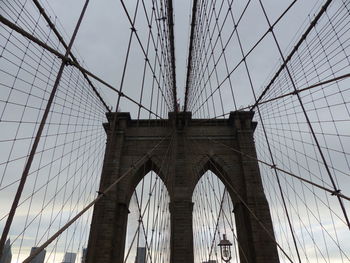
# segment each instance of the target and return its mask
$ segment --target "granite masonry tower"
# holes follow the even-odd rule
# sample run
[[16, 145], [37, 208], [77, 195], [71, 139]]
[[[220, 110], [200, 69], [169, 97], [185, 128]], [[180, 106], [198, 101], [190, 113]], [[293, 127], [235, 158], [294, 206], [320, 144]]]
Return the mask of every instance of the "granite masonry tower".
[[[152, 169], [157, 173], [167, 187], [170, 196], [171, 240], [170, 249], [171, 259], [170, 263], [194, 263], [192, 213], [193, 208], [192, 197], [193, 191], [200, 178], [206, 171], [211, 170], [219, 177], [226, 187], [234, 205], [234, 210], [241, 262], [258, 263], [279, 263], [276, 244], [274, 240], [273, 228], [268, 204], [264, 193], [257, 161], [246, 156], [256, 157], [256, 153], [253, 135], [257, 123], [252, 121], [254, 112], [237, 111], [231, 113], [228, 119], [205, 120], [201, 119], [192, 119], [190, 112], [169, 113], [169, 120], [132, 120], [129, 113], [115, 113], [107, 115], [109, 123], [104, 124], [107, 135], [107, 143], [104, 164], [100, 184], [101, 192], [132, 166], [134, 170], [120, 181], [117, 186], [95, 205], [90, 233], [87, 256], [87, 263], [123, 263], [124, 255], [129, 202], [133, 192], [142, 178]], [[162, 173], [161, 163], [171, 142], [171, 161], [167, 163], [167, 174]], [[116, 120], [115, 133], [111, 133], [112, 120]], [[148, 154], [141, 164], [135, 166], [135, 162]], [[160, 144], [151, 153], [147, 154], [156, 144]], [[194, 174], [194, 170], [201, 172]]]

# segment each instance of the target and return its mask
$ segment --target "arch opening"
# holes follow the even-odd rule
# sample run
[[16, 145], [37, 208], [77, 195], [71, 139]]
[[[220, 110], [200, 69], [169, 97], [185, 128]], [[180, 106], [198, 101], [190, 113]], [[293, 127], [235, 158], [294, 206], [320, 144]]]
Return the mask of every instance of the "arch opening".
[[237, 235], [235, 218], [233, 213], [234, 207], [231, 196], [223, 183], [213, 170], [207, 169], [201, 176], [193, 192], [192, 201], [194, 203], [193, 210], [193, 227], [194, 249], [194, 263], [224, 262], [221, 258], [220, 249], [218, 245], [224, 234], [232, 244], [231, 249], [231, 262], [239, 263], [239, 247], [237, 239]]
[[170, 199], [167, 188], [155, 169], [151, 169], [138, 183], [133, 193], [130, 198], [129, 205], [129, 212], [127, 226], [127, 231], [124, 258], [124, 262], [128, 263], [141, 262], [170, 262], [170, 218], [169, 205]]

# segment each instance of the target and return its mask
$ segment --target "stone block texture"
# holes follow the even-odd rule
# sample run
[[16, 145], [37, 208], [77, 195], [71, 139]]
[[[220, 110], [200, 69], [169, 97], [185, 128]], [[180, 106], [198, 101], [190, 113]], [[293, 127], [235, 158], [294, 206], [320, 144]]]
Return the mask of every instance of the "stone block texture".
[[[132, 168], [131, 172], [125, 177], [95, 205], [90, 232], [87, 256], [87, 263], [122, 263], [124, 255], [129, 202], [133, 192], [140, 181], [149, 171], [154, 170], [162, 179], [168, 190], [170, 198], [169, 206], [171, 217], [171, 263], [194, 263], [193, 246], [192, 212], [193, 208], [192, 197], [194, 188], [201, 177], [206, 171], [211, 170], [219, 177], [226, 187], [234, 205], [234, 209], [241, 262], [256, 263], [275, 263], [279, 262], [269, 207], [264, 193], [257, 161], [252, 158], [256, 156], [253, 134], [257, 123], [252, 121], [253, 112], [237, 111], [231, 113], [229, 118], [216, 120], [192, 119], [190, 112], [169, 113], [169, 118], [165, 120], [132, 120], [129, 113], [115, 113], [107, 115], [109, 122], [104, 125], [107, 135], [107, 143], [104, 164], [100, 184], [100, 193], [103, 193], [108, 186]], [[166, 169], [161, 169], [166, 161]]]

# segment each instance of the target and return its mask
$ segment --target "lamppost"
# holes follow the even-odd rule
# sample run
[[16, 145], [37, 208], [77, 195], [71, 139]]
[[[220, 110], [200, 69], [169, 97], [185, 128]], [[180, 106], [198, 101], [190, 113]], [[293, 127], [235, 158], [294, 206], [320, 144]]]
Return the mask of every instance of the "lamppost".
[[226, 234], [223, 234], [223, 238], [218, 245], [220, 248], [221, 257], [224, 262], [228, 262], [232, 259], [231, 252], [230, 246], [231, 248], [232, 244], [229, 240], [226, 239]]

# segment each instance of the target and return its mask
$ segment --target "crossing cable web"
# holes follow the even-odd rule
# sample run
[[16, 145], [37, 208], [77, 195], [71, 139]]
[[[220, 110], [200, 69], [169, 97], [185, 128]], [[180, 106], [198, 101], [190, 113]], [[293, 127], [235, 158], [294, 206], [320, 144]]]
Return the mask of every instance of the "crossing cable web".
[[[100, 125], [106, 108], [93, 91], [82, 74], [73, 67], [62, 68], [62, 61], [37, 45], [6, 27], [1, 27], [1, 129], [2, 133], [1, 150], [1, 225], [5, 228], [12, 225], [10, 236], [15, 260], [20, 261], [29, 251], [30, 247], [34, 247], [46, 240], [55, 231], [86, 204], [94, 193], [94, 188], [98, 180], [98, 174], [103, 156], [104, 144], [104, 134]], [[35, 10], [32, 3], [32, 9], [25, 8], [24, 3], [14, 1], [1, 3], [1, 13], [39, 38], [64, 53], [64, 47], [57, 39], [51, 29], [47, 27], [42, 16], [31, 12]], [[78, 251], [83, 246], [88, 233], [86, 228], [89, 224], [89, 215], [83, 217], [68, 231], [53, 243], [47, 252], [47, 260], [54, 261], [64, 251]], [[17, 204], [11, 202], [16, 192], [20, 194], [19, 182], [24, 182], [23, 178], [27, 179], [25, 187]], [[52, 96], [56, 80], [60, 74], [62, 79], [54, 97]], [[11, 214], [16, 208], [21, 210], [11, 220]], [[37, 138], [41, 128], [41, 140], [37, 142]], [[31, 152], [36, 144], [35, 157]], [[2, 241], [6, 238], [4, 229]], [[45, 121], [45, 111], [47, 116]]]
[[[111, 35], [118, 31], [118, 42], [108, 54], [118, 64], [113, 69], [105, 56], [102, 66], [88, 64], [95, 71], [90, 70], [76, 48], [82, 45], [79, 39], [83, 36], [98, 43], [105, 40], [89, 34], [84, 25], [95, 18], [96, 2], [82, 1], [73, 24], [77, 25], [75, 33], [65, 31], [50, 2], [45, 0], [15, 0], [0, 2], [0, 202], [0, 227], [2, 234], [0, 249], [9, 238], [14, 262], [22, 262], [29, 256], [31, 248], [40, 246], [46, 251], [45, 262], [56, 262], [62, 259], [65, 252], [72, 252], [84, 260], [83, 248], [86, 248], [93, 205], [104, 197], [97, 193], [105, 150], [106, 135], [101, 124], [107, 122], [105, 112], [129, 111], [133, 119], [167, 119], [168, 112], [180, 110], [178, 100], [176, 66], [182, 61], [175, 60], [175, 45], [176, 29], [175, 10], [184, 11], [169, 1], [118, 1], [110, 16], [118, 18], [115, 28], [104, 34]], [[258, 124], [254, 134], [259, 165], [272, 216], [277, 246], [281, 262], [350, 262], [348, 237], [349, 225], [349, 146], [349, 78], [350, 2], [343, 0], [306, 1], [193, 0], [190, 12], [188, 56], [186, 63], [187, 71], [184, 86], [184, 110], [192, 112], [193, 118], [204, 119], [226, 118], [234, 110], [255, 110], [254, 119]], [[136, 188], [129, 205], [130, 214], [124, 262], [132, 262], [144, 252], [146, 262], [170, 262], [170, 220], [168, 207], [169, 199], [166, 187], [152, 168]], [[195, 262], [221, 261], [217, 245], [224, 233], [232, 243], [232, 262], [247, 262], [237, 240], [232, 201], [217, 174], [207, 171], [197, 185], [193, 197], [194, 207], [193, 218]], [[170, 142], [159, 172], [166, 174], [173, 146]], [[113, 23], [103, 22], [98, 29], [104, 32]], [[244, 155], [240, 150], [224, 145], [229, 151]], [[104, 48], [91, 48], [97, 53], [102, 57]], [[196, 139], [190, 138], [187, 143], [196, 147]], [[103, 193], [110, 191], [119, 181], [115, 181]], [[133, 172], [131, 167], [119, 180]], [[111, 124], [114, 131], [119, 129], [115, 121]], [[142, 165], [147, 155], [135, 162]], [[222, 143], [208, 138], [210, 144]], [[197, 167], [193, 167], [193, 174], [199, 174]], [[76, 23], [80, 14], [82, 19]], [[230, 186], [233, 192], [238, 190]]]
[[[348, 92], [349, 62], [348, 52], [349, 30], [349, 3], [345, 1], [318, 1], [288, 47], [284, 41], [284, 25], [298, 7], [298, 1], [292, 1], [281, 8], [280, 13], [275, 13], [266, 1], [207, 1], [199, 3], [193, 0], [191, 32], [185, 93], [185, 108], [198, 118], [226, 118], [231, 110], [253, 110], [258, 125], [254, 134], [259, 163], [266, 194], [272, 211], [276, 241], [286, 253], [279, 251], [282, 262], [349, 262], [349, 248], [345, 241], [349, 231], [348, 202], [349, 169], [348, 162], [349, 135]], [[280, 60], [274, 69], [262, 60], [270, 60], [271, 53]], [[261, 85], [261, 75], [269, 66], [272, 73], [268, 78], [265, 85]], [[234, 152], [241, 152], [227, 145]], [[250, 102], [245, 99], [249, 97], [254, 99]], [[220, 143], [211, 139], [210, 143]], [[341, 192], [346, 198], [339, 197]]]
[[[124, 262], [134, 262], [134, 259], [141, 261], [143, 257], [146, 262], [170, 262], [170, 219], [169, 206], [170, 200], [168, 190], [159, 175], [154, 170], [153, 164], [151, 170], [141, 181], [136, 188], [130, 202], [129, 208], [130, 212], [128, 224], [128, 236], [129, 240], [126, 243], [125, 257]], [[168, 180], [169, 170], [169, 165], [167, 165], [171, 160], [171, 156], [173, 144], [173, 137], [172, 137], [160, 166], [158, 173], [165, 175], [164, 180]], [[144, 166], [144, 173], [146, 172]]]
[[[166, 118], [169, 111], [176, 110], [176, 99], [175, 64], [172, 22], [168, 19], [172, 11], [167, 1], [135, 1], [131, 4], [121, 1], [120, 5], [129, 33], [129, 40], [123, 46], [126, 50], [124, 58], [118, 58], [121, 69], [117, 87], [88, 70], [73, 43], [75, 35], [79, 36], [79, 26], [84, 24], [85, 16], [89, 13], [88, 0], [78, 8], [83, 9], [73, 39], [62, 27], [49, 2], [45, 1], [27, 1], [17, 0], [1, 2], [0, 9], [1, 19], [0, 38], [1, 110], [0, 125], [1, 129], [0, 224], [2, 235], [1, 251], [6, 240], [10, 239], [14, 262], [21, 262], [29, 256], [31, 248], [38, 247], [44, 243], [45, 262], [55, 262], [62, 260], [64, 252], [73, 252], [79, 258], [84, 257], [83, 248], [86, 249], [92, 210], [87, 209], [102, 197], [96, 195], [104, 156], [106, 136], [102, 124], [107, 122], [105, 113], [133, 104], [130, 109], [136, 118]], [[157, 183], [151, 190], [157, 189], [156, 200], [166, 200]], [[130, 76], [129, 66], [136, 63], [142, 66]], [[130, 78], [138, 89], [124, 91], [123, 87], [130, 84]], [[154, 247], [160, 245], [158, 234], [150, 244]], [[151, 219], [158, 224], [164, 224], [164, 217]], [[153, 257], [160, 257], [155, 255], [158, 247], [151, 251]], [[18, 202], [12, 202], [17, 192]]]
[[[239, 262], [239, 250], [233, 212], [233, 205], [230, 197], [224, 186], [217, 176], [210, 171], [208, 171], [203, 176], [199, 182], [193, 194], [194, 210], [193, 214], [194, 228], [194, 232], [195, 262], [203, 262], [211, 260], [221, 261], [221, 257], [220, 250], [217, 245], [222, 238], [223, 234], [226, 234], [228, 239], [232, 241], [233, 243], [232, 253], [234, 261]], [[196, 170], [196, 174], [200, 173]], [[215, 194], [208, 194], [212, 192]]]

